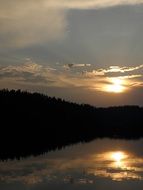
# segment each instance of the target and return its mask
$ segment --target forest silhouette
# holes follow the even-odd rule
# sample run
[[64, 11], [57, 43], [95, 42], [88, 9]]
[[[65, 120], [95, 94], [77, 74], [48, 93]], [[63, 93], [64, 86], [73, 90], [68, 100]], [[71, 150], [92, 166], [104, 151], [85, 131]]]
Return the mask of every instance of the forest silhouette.
[[123, 106], [103, 108], [99, 108], [84, 104], [78, 104], [69, 102], [55, 97], [51, 98], [46, 95], [37, 93], [31, 93], [19, 90], [10, 90], [4, 89], [0, 91], [0, 160], [19, 158], [31, 155], [37, 156], [36, 155], [57, 149], [79, 142], [86, 142], [94, 139], [107, 137], [112, 138], [135, 139], [143, 137], [143, 108], [138, 106]]

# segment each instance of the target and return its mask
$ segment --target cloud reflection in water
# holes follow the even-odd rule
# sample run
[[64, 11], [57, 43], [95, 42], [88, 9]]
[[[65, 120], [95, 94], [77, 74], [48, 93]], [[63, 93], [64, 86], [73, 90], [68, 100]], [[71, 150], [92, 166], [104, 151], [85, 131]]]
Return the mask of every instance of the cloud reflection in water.
[[[19, 161], [13, 160], [15, 161], [1, 162], [0, 165], [0, 184], [13, 184], [17, 182], [30, 187], [45, 183], [47, 186], [52, 184], [54, 185], [58, 183], [62, 184], [87, 185], [94, 185], [99, 178], [103, 180], [118, 181], [143, 181], [143, 160], [142, 156], [138, 155], [134, 151], [130, 150], [115, 149], [108, 147], [106, 147], [105, 152], [103, 146], [102, 148], [98, 147], [98, 150], [94, 150], [95, 144], [97, 147], [98, 142], [94, 141], [86, 145], [84, 144], [71, 147], [64, 150], [49, 153], [45, 155], [34, 158], [33, 157], [23, 160]], [[106, 143], [104, 140], [100, 140], [101, 142]]]
[[143, 159], [137, 157], [126, 152], [119, 151], [116, 151], [112, 152], [107, 152], [97, 155], [95, 155], [94, 162], [95, 160], [95, 165], [94, 167], [89, 169], [87, 173], [92, 174], [96, 176], [107, 177], [113, 179], [111, 180], [119, 181], [133, 179], [139, 180], [143, 180]]

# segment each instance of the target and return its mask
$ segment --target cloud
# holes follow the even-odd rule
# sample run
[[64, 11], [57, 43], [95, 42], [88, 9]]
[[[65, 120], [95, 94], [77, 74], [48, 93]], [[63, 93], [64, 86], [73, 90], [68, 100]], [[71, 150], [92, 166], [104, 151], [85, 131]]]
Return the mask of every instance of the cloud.
[[42, 0], [38, 1], [32, 0], [24, 0], [26, 1], [18, 0], [9, 1], [7, 0], [1, 0], [0, 3], [0, 43], [2, 48], [8, 47], [21, 48], [29, 46], [38, 45], [45, 43], [55, 42], [59, 40], [64, 39], [67, 34], [68, 28], [67, 11], [71, 9], [96, 9], [103, 8], [120, 5], [129, 5], [142, 4], [143, 0], [101, 0], [103, 1], [97, 0], [56, 0]]
[[[106, 69], [102, 68], [95, 70], [82, 72], [82, 75], [86, 77], [84, 78], [88, 78], [96, 81], [98, 78], [98, 82], [95, 82], [90, 88], [94, 90], [106, 92], [110, 92], [117, 93], [125, 92], [129, 90], [131, 90], [136, 87], [142, 87], [143, 85], [143, 77], [142, 73], [143, 65], [138, 65], [140, 66], [130, 67], [111, 66], [110, 67]], [[136, 71], [137, 73], [134, 72]]]
[[62, 6], [66, 8], [73, 9], [93, 9], [104, 8], [113, 6], [124, 5], [129, 5], [142, 4], [143, 2], [143, 0], [101, 0], [103, 1], [99, 0], [71, 0], [72, 1], [66, 0], [59, 0], [55, 1], [54, 1], [53, 5], [56, 2], [55, 6]]
[[[31, 90], [35, 86], [41, 85], [45, 89], [49, 87], [58, 88], [63, 88], [70, 89], [79, 88], [87, 90], [97, 91], [112, 92], [124, 92], [128, 90], [132, 90], [133, 88], [142, 87], [143, 85], [143, 76], [141, 70], [142, 66], [130, 67], [116, 67], [116, 68], [112, 66], [107, 69], [102, 69], [94, 70], [90, 72], [83, 73], [75, 72], [65, 70], [64, 68], [60, 70], [55, 67], [55, 68], [44, 65], [38, 64], [27, 58], [26, 63], [19, 65], [14, 65], [4, 66], [0, 67], [0, 80], [1, 78], [0, 86], [9, 87], [16, 85], [18, 89], [23, 85], [30, 86]], [[109, 72], [115, 72], [116, 74], [115, 76], [111, 76]], [[81, 70], [84, 64], [77, 64]], [[134, 73], [135, 70], [138, 70], [138, 73]], [[124, 76], [119, 74], [123, 72]]]
[[76, 67], [74, 68], [79, 67], [90, 67], [92, 65], [90, 64], [77, 64], [71, 63], [73, 64], [65, 64], [63, 67], [66, 69], [70, 69]]
[[103, 76], [108, 73], [124, 73], [133, 71], [138, 70], [143, 68], [143, 65], [138, 65], [140, 66], [130, 67], [125, 67], [115, 66], [111, 66], [107, 69], [103, 69], [103, 68], [91, 71], [92, 72], [84, 72], [82, 73], [88, 77], [101, 76]]
[[0, 42], [2, 47], [20, 47], [31, 46], [37, 44], [39, 45], [43, 43], [56, 41], [64, 38], [66, 31], [65, 32], [67, 23], [66, 19], [66, 15], [65, 11], [55, 7], [56, 8], [52, 8], [47, 4], [51, 2], [43, 0], [39, 1], [32, 1], [34, 0], [24, 1], [20, 0], [6, 1], [1, 0], [0, 3]]
[[53, 79], [54, 79], [52, 76], [55, 71], [55, 69], [47, 66], [40, 65], [30, 60], [27, 60], [26, 63], [25, 63], [21, 65], [17, 65], [1, 66], [0, 69], [0, 76], [1, 80], [7, 81], [8, 80], [12, 81], [16, 83], [29, 83], [34, 85], [35, 84], [49, 84], [49, 85], [54, 82]]

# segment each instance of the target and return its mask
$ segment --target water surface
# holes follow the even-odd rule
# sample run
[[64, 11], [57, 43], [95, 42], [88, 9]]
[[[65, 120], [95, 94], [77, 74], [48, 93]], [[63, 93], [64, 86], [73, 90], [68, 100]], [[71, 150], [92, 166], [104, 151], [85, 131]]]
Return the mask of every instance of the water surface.
[[44, 155], [36, 157], [32, 157], [18, 161], [16, 160], [10, 161], [0, 162], [0, 190], [46, 190], [48, 189], [53, 190], [61, 189], [66, 190], [66, 189], [70, 190], [74, 189], [81, 190], [81, 189], [88, 190], [103, 190], [107, 189], [126, 190], [133, 190], [137, 189], [139, 190], [143, 188], [143, 139], [135, 141], [131, 140], [130, 141], [126, 140], [99, 139], [92, 142], [84, 144], [80, 144], [68, 147], [62, 150], [58, 150], [53, 152], [48, 153]]

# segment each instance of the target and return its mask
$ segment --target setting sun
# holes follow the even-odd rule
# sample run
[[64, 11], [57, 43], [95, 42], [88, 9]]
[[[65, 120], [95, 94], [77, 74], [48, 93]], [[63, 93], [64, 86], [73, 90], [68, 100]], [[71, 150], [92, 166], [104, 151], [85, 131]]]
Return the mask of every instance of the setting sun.
[[123, 152], [115, 152], [111, 154], [111, 158], [115, 161], [118, 162], [127, 157], [126, 156]]
[[114, 78], [110, 79], [111, 84], [110, 84], [105, 87], [105, 91], [107, 92], [120, 93], [124, 92], [125, 91], [125, 87], [123, 85], [124, 81], [118, 78]]

